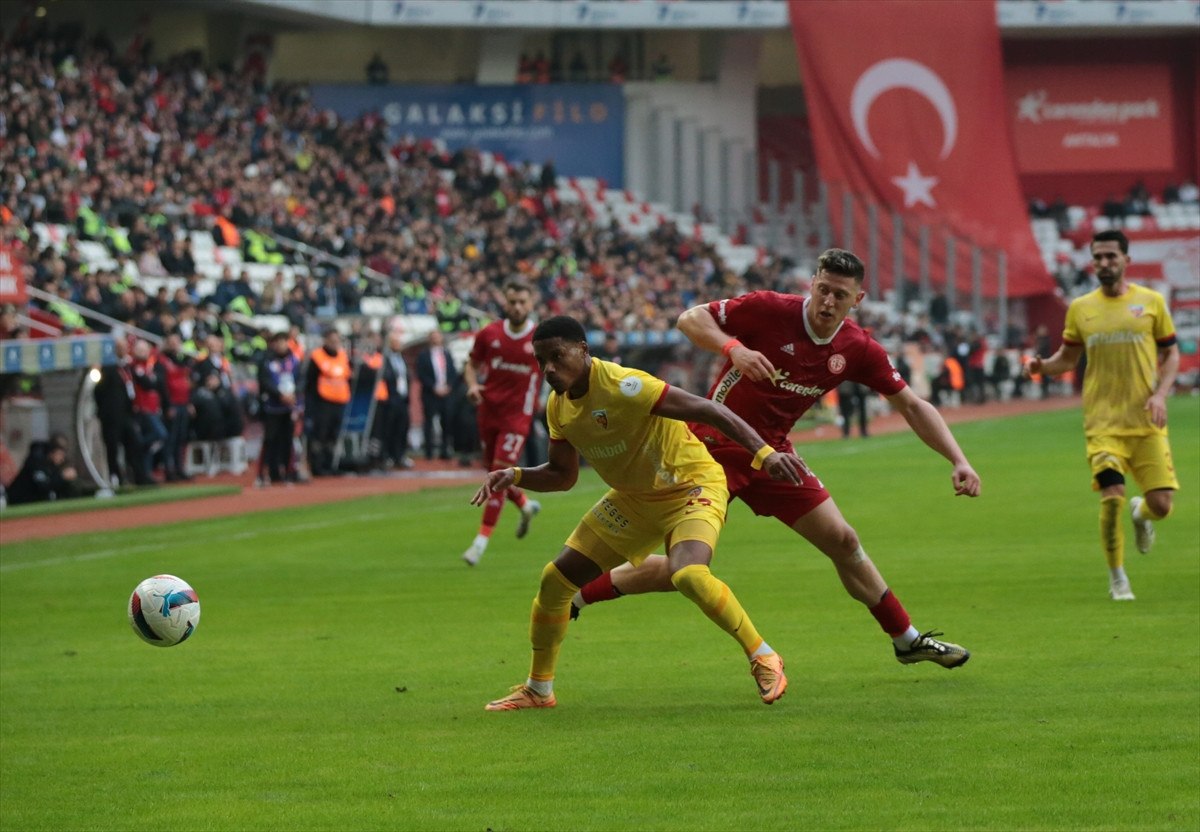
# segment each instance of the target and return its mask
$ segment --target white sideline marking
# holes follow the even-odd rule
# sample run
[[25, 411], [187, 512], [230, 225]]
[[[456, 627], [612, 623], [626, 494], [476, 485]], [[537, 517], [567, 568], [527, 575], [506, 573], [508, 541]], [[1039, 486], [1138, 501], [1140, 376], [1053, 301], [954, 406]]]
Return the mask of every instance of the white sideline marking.
[[117, 549], [102, 550], [67, 556], [61, 556], [31, 561], [0, 565], [0, 573], [22, 570], [36, 567], [60, 565], [75, 562], [97, 560], [124, 554], [138, 553], [159, 548], [162, 544], [153, 544]]
[[[73, 555], [60, 556], [0, 565], [0, 574], [40, 567], [104, 559], [126, 554], [134, 554], [154, 550], [176, 543], [195, 540], [195, 533], [164, 538], [152, 543], [117, 549], [105, 549]], [[294, 525], [283, 531], [306, 531], [359, 522], [393, 518], [398, 515], [393, 512], [374, 512], [336, 520], [326, 520]], [[250, 539], [266, 534], [278, 534], [279, 530], [248, 530], [228, 535], [229, 539], [243, 540]], [[441, 512], [462, 510], [458, 505], [422, 510], [423, 515]]]
[[834, 457], [856, 455], [869, 452], [875, 449], [895, 446], [901, 444], [913, 435], [900, 434], [894, 437], [887, 436], [879, 437], [873, 436], [866, 440], [856, 437], [857, 441], [847, 442], [829, 440], [819, 443], [813, 443], [806, 446], [802, 444], [797, 447], [796, 454], [805, 459], [805, 450], [815, 450], [822, 445], [831, 446], [822, 449], [821, 457]]

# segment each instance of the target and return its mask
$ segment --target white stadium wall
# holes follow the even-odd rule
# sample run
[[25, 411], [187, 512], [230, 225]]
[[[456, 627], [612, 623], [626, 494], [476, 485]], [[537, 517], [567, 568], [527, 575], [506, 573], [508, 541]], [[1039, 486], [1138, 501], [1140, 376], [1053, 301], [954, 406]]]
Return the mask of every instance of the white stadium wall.
[[627, 188], [679, 211], [689, 211], [697, 202], [711, 207], [719, 213], [725, 207], [736, 212], [753, 201], [753, 166], [746, 163], [757, 147], [756, 97], [760, 43], [759, 35], [730, 33], [722, 36], [716, 83], [636, 82], [626, 83], [625, 167]]

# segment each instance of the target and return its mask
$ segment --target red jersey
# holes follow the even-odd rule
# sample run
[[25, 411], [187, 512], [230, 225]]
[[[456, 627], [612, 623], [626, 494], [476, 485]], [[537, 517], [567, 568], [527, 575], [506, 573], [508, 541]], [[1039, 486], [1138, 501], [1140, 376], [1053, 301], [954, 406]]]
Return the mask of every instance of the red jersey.
[[[737, 298], [710, 302], [708, 310], [722, 330], [738, 339], [747, 347], [762, 353], [776, 369], [776, 378], [769, 382], [751, 382], [727, 360], [707, 397], [725, 404], [759, 432], [765, 441], [777, 449], [792, 449], [786, 438], [800, 416], [827, 392], [847, 380], [857, 381], [886, 396], [897, 394], [907, 385], [892, 366], [884, 349], [854, 322], [846, 318], [831, 338], [819, 339], [810, 330], [805, 311], [808, 298], [760, 290]], [[698, 424], [692, 429], [708, 443], [727, 441], [716, 430]]]
[[166, 378], [166, 389], [169, 404], [173, 406], [187, 405], [190, 400], [192, 386], [191, 377], [192, 370], [191, 363], [186, 358], [181, 356], [173, 357], [166, 353], [160, 353], [161, 363], [165, 370]]
[[130, 365], [133, 375], [143, 382], [134, 385], [134, 412], [149, 414], [161, 414], [162, 409], [161, 402], [160, 386], [156, 383], [156, 359], [153, 355], [144, 361], [134, 360]]
[[532, 339], [534, 324], [529, 320], [519, 333], [512, 334], [505, 319], [488, 325], [477, 333], [470, 355], [475, 367], [482, 390], [483, 401], [480, 410], [480, 418], [496, 421], [530, 420], [537, 408], [542, 378], [533, 350]]

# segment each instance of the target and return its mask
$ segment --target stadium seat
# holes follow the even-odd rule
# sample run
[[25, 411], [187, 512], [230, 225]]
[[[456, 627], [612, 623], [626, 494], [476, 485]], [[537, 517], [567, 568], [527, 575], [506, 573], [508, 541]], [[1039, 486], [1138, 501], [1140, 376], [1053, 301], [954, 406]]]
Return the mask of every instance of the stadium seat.
[[213, 254], [214, 261], [223, 265], [236, 266], [241, 264], [243, 260], [240, 250], [236, 248], [227, 246], [219, 246], [214, 249]]
[[254, 326], [260, 329], [265, 329], [271, 332], [286, 332], [290, 326], [290, 321], [285, 315], [272, 315], [264, 314], [254, 316], [253, 321]]
[[203, 231], [191, 231], [189, 237], [192, 245], [193, 255], [198, 256], [200, 252], [211, 252], [215, 247], [215, 241], [210, 233]]
[[374, 317], [387, 316], [394, 314], [396, 310], [396, 303], [389, 297], [378, 297], [369, 296], [361, 298], [359, 305], [361, 314]]
[[212, 476], [217, 472], [211, 468], [216, 443], [209, 441], [193, 441], [188, 445], [184, 468], [184, 473], [189, 476], [196, 476], [203, 475]]
[[205, 475], [211, 478], [223, 470], [235, 475], [241, 475], [248, 469], [248, 463], [244, 439], [239, 436], [224, 440], [190, 442], [185, 463], [185, 473], [190, 476]]

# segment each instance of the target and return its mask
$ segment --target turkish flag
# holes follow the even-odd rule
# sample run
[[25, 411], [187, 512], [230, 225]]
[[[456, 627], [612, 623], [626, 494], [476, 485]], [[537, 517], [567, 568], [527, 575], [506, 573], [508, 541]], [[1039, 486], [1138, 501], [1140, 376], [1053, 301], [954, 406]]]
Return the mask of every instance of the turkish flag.
[[[930, 242], [935, 286], [945, 280], [945, 233], [959, 240], [955, 285], [961, 297], [971, 289], [970, 268], [961, 251], [971, 243], [988, 248], [982, 291], [989, 296], [997, 296], [996, 251], [1006, 252], [1008, 296], [1047, 294], [1055, 289], [1035, 243], [1020, 190], [1009, 132], [995, 3], [900, 0], [870, 4], [832, 0], [790, 0], [791, 23], [799, 54], [815, 152], [821, 176], [837, 190], [849, 191], [860, 205], [865, 200], [882, 207], [881, 237], [892, 236], [886, 212], [902, 213], [906, 229], [906, 262], [913, 263], [917, 226], [924, 224], [936, 232]], [[831, 219], [840, 227], [844, 212], [834, 208]], [[906, 278], [916, 280], [914, 269], [906, 268]]]

